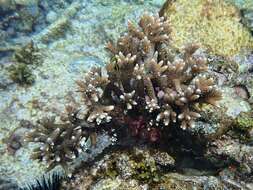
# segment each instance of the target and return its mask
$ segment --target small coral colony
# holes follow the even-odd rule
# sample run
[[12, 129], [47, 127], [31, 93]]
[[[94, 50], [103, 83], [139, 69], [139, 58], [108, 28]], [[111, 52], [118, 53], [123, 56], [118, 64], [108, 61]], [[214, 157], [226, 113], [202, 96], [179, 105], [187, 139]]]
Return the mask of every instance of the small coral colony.
[[214, 81], [208, 74], [207, 60], [203, 55], [196, 53], [198, 49], [197, 45], [187, 45], [183, 52], [171, 58], [168, 52], [164, 51], [164, 47], [169, 45], [170, 23], [163, 17], [155, 16], [151, 16], [144, 14], [141, 18], [137, 26], [131, 22], [128, 23], [128, 33], [120, 37], [115, 44], [109, 43], [107, 47], [111, 54], [111, 61], [103, 68], [99, 67], [93, 68], [85, 75], [83, 80], [76, 81], [83, 100], [84, 110], [73, 106], [66, 106], [68, 117], [62, 118], [61, 122], [56, 123], [54, 118], [47, 118], [40, 121], [34, 130], [27, 134], [27, 141], [32, 142], [37, 142], [42, 145], [35, 149], [31, 158], [47, 162], [49, 170], [58, 165], [62, 165], [65, 169], [68, 162], [72, 161], [83, 151], [85, 142], [89, 139], [94, 143], [96, 142], [96, 135], [101, 132], [107, 131], [115, 140], [117, 129], [124, 127], [130, 133], [126, 134], [151, 143], [156, 143], [161, 140], [161, 136], [166, 134], [162, 133], [164, 129], [171, 127], [177, 127], [185, 130], [194, 127], [194, 121], [200, 117], [199, 111], [202, 104], [208, 104], [215, 105], [217, 101], [221, 99], [221, 93], [215, 86]]

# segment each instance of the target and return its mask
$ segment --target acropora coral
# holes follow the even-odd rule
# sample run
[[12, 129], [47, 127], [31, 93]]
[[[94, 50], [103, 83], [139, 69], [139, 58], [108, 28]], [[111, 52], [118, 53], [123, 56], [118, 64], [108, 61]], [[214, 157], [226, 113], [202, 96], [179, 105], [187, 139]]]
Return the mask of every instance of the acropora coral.
[[161, 55], [158, 48], [162, 45], [169, 44], [170, 23], [162, 17], [144, 14], [141, 18], [137, 26], [133, 23], [129, 21], [128, 26], [128, 33], [120, 37], [117, 43], [109, 43], [107, 48], [112, 54], [111, 61], [107, 64], [105, 68], [95, 67], [85, 74], [84, 79], [77, 81], [78, 89], [82, 96], [85, 109], [75, 107], [70, 105], [66, 107], [68, 117], [62, 118], [62, 123], [57, 123], [52, 119], [44, 119], [32, 132], [27, 135], [27, 140], [41, 144], [41, 146], [35, 149], [31, 158], [47, 162], [49, 170], [57, 165], [61, 165], [66, 168], [67, 162], [71, 161], [79, 155], [83, 150], [85, 142], [90, 138], [93, 143], [96, 143], [96, 134], [107, 131], [114, 139], [117, 138], [117, 130], [123, 127], [127, 128], [130, 134], [148, 142], [154, 143], [159, 141], [165, 128], [176, 126], [184, 130], [194, 127], [194, 121], [200, 117], [199, 110], [199, 105], [206, 104], [216, 105], [216, 102], [221, 99], [221, 93], [215, 86], [214, 79], [207, 74], [207, 59], [201, 55], [197, 53], [198, 45], [187, 45], [184, 49], [183, 53], [175, 57], [173, 61], [167, 60], [164, 51]]
[[250, 33], [246, 27], [244, 27], [242, 23], [240, 23], [241, 18], [240, 11], [236, 7], [229, 3], [222, 0], [178, 0], [176, 1], [169, 1], [171, 2], [167, 8], [163, 10], [164, 16], [168, 17], [171, 21], [172, 33], [171, 33], [173, 45], [180, 49], [187, 43], [198, 43], [202, 46], [206, 48], [211, 52], [216, 55], [228, 56], [232, 56], [240, 53], [244, 49], [251, 49], [253, 46], [253, 39]]

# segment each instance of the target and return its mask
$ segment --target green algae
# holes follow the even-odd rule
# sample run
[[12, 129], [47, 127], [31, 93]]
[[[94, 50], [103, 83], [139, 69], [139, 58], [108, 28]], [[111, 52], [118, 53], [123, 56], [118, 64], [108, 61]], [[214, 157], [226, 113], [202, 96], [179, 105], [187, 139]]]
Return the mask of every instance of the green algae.
[[134, 162], [133, 166], [134, 170], [133, 178], [139, 181], [144, 182], [150, 183], [155, 182], [156, 182], [160, 181], [160, 177], [158, 171], [155, 161], [153, 159], [147, 160], [145, 159], [143, 159], [139, 161], [134, 161]]
[[248, 131], [253, 128], [253, 114], [250, 112], [246, 113], [244, 112], [242, 113], [236, 118], [235, 123], [235, 127], [243, 131]]
[[236, 139], [238, 139], [242, 142], [244, 143], [248, 143], [248, 142], [252, 141], [252, 135], [250, 134], [252, 129], [253, 129], [253, 116], [252, 112], [248, 111], [250, 112], [242, 112], [233, 120], [232, 125], [231, 131], [229, 131], [230, 136], [231, 136]]
[[[146, 152], [138, 149], [134, 149], [136, 150], [130, 152], [125, 156], [122, 157], [125, 162], [126, 160], [128, 164], [128, 168], [125, 168], [124, 171], [125, 173], [127, 170], [127, 175], [132, 177], [131, 178], [141, 183], [147, 183], [151, 184], [159, 182], [161, 178], [161, 173], [158, 168], [156, 162], [149, 152]], [[102, 175], [101, 177], [108, 177], [112, 179], [114, 179], [121, 173], [120, 169], [117, 165], [117, 163], [121, 161], [119, 160], [111, 160], [113, 161], [109, 162], [108, 166], [105, 171]]]
[[105, 176], [107, 176], [113, 179], [114, 177], [115, 179], [117, 175], [118, 177], [118, 172], [116, 168], [116, 162], [111, 162], [113, 163], [109, 163], [109, 165], [106, 171], [105, 172]]

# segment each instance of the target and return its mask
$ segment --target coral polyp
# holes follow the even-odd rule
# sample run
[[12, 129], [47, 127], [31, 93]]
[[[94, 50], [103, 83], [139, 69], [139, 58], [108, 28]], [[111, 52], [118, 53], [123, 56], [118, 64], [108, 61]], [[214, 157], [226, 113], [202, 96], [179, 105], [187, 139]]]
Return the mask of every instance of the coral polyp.
[[170, 61], [163, 59], [159, 55], [159, 47], [169, 44], [170, 23], [162, 17], [144, 14], [141, 18], [137, 26], [131, 22], [128, 23], [128, 33], [121, 37], [115, 44], [109, 43], [107, 47], [112, 54], [112, 58], [105, 68], [92, 68], [89, 72], [85, 74], [84, 79], [77, 81], [78, 89], [82, 96], [83, 102], [86, 108], [82, 118], [77, 117], [79, 108], [68, 109], [69, 116], [65, 124], [54, 124], [53, 121], [41, 123], [41, 127], [36, 128], [34, 132], [28, 134], [29, 141], [39, 142], [43, 144], [40, 148], [35, 150], [33, 158], [47, 161], [50, 169], [59, 164], [64, 165], [76, 157], [81, 150], [82, 152], [81, 142], [85, 139], [96, 136], [96, 133], [110, 129], [116, 129], [120, 126], [127, 127], [130, 134], [153, 143], [159, 141], [162, 133], [162, 130], [173, 125], [177, 126], [185, 130], [194, 126], [194, 121], [200, 117], [199, 109], [202, 104], [208, 104], [215, 105], [221, 97], [221, 92], [215, 87], [215, 83], [211, 76], [207, 73], [208, 68], [206, 58], [198, 53], [198, 46], [190, 44], [185, 47], [183, 52]]

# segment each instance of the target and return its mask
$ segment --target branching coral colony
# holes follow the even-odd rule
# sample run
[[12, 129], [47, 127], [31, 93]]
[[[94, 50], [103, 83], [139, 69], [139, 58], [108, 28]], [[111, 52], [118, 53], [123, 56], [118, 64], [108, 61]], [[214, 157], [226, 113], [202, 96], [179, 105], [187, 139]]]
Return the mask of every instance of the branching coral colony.
[[97, 132], [104, 131], [115, 130], [121, 126], [128, 127], [130, 134], [151, 142], [157, 142], [160, 138], [162, 130], [170, 126], [174, 123], [184, 129], [190, 128], [194, 126], [194, 119], [201, 117], [197, 110], [199, 105], [204, 103], [214, 105], [221, 97], [221, 93], [215, 88], [213, 79], [204, 75], [208, 68], [206, 64], [206, 59], [200, 56], [195, 53], [198, 47], [194, 45], [187, 46], [182, 54], [178, 56], [171, 62], [161, 58], [167, 56], [160, 56], [157, 47], [168, 42], [169, 38], [170, 27], [169, 22], [162, 17], [156, 16], [151, 16], [144, 14], [141, 18], [137, 28], [132, 22], [128, 22], [128, 33], [120, 38], [116, 44], [109, 43], [107, 47], [113, 55], [111, 61], [105, 68], [93, 68], [85, 75], [84, 80], [77, 81], [86, 109], [85, 114], [80, 114], [77, 108], [67, 106], [68, 118], [64, 120], [64, 124], [55, 124], [54, 119], [44, 119], [35, 130], [27, 135], [27, 141], [38, 142], [42, 144], [39, 148], [35, 149], [32, 158], [47, 161], [49, 170], [59, 164], [65, 167], [67, 163], [77, 157], [79, 153], [83, 151], [83, 144], [90, 137], [94, 143]]

